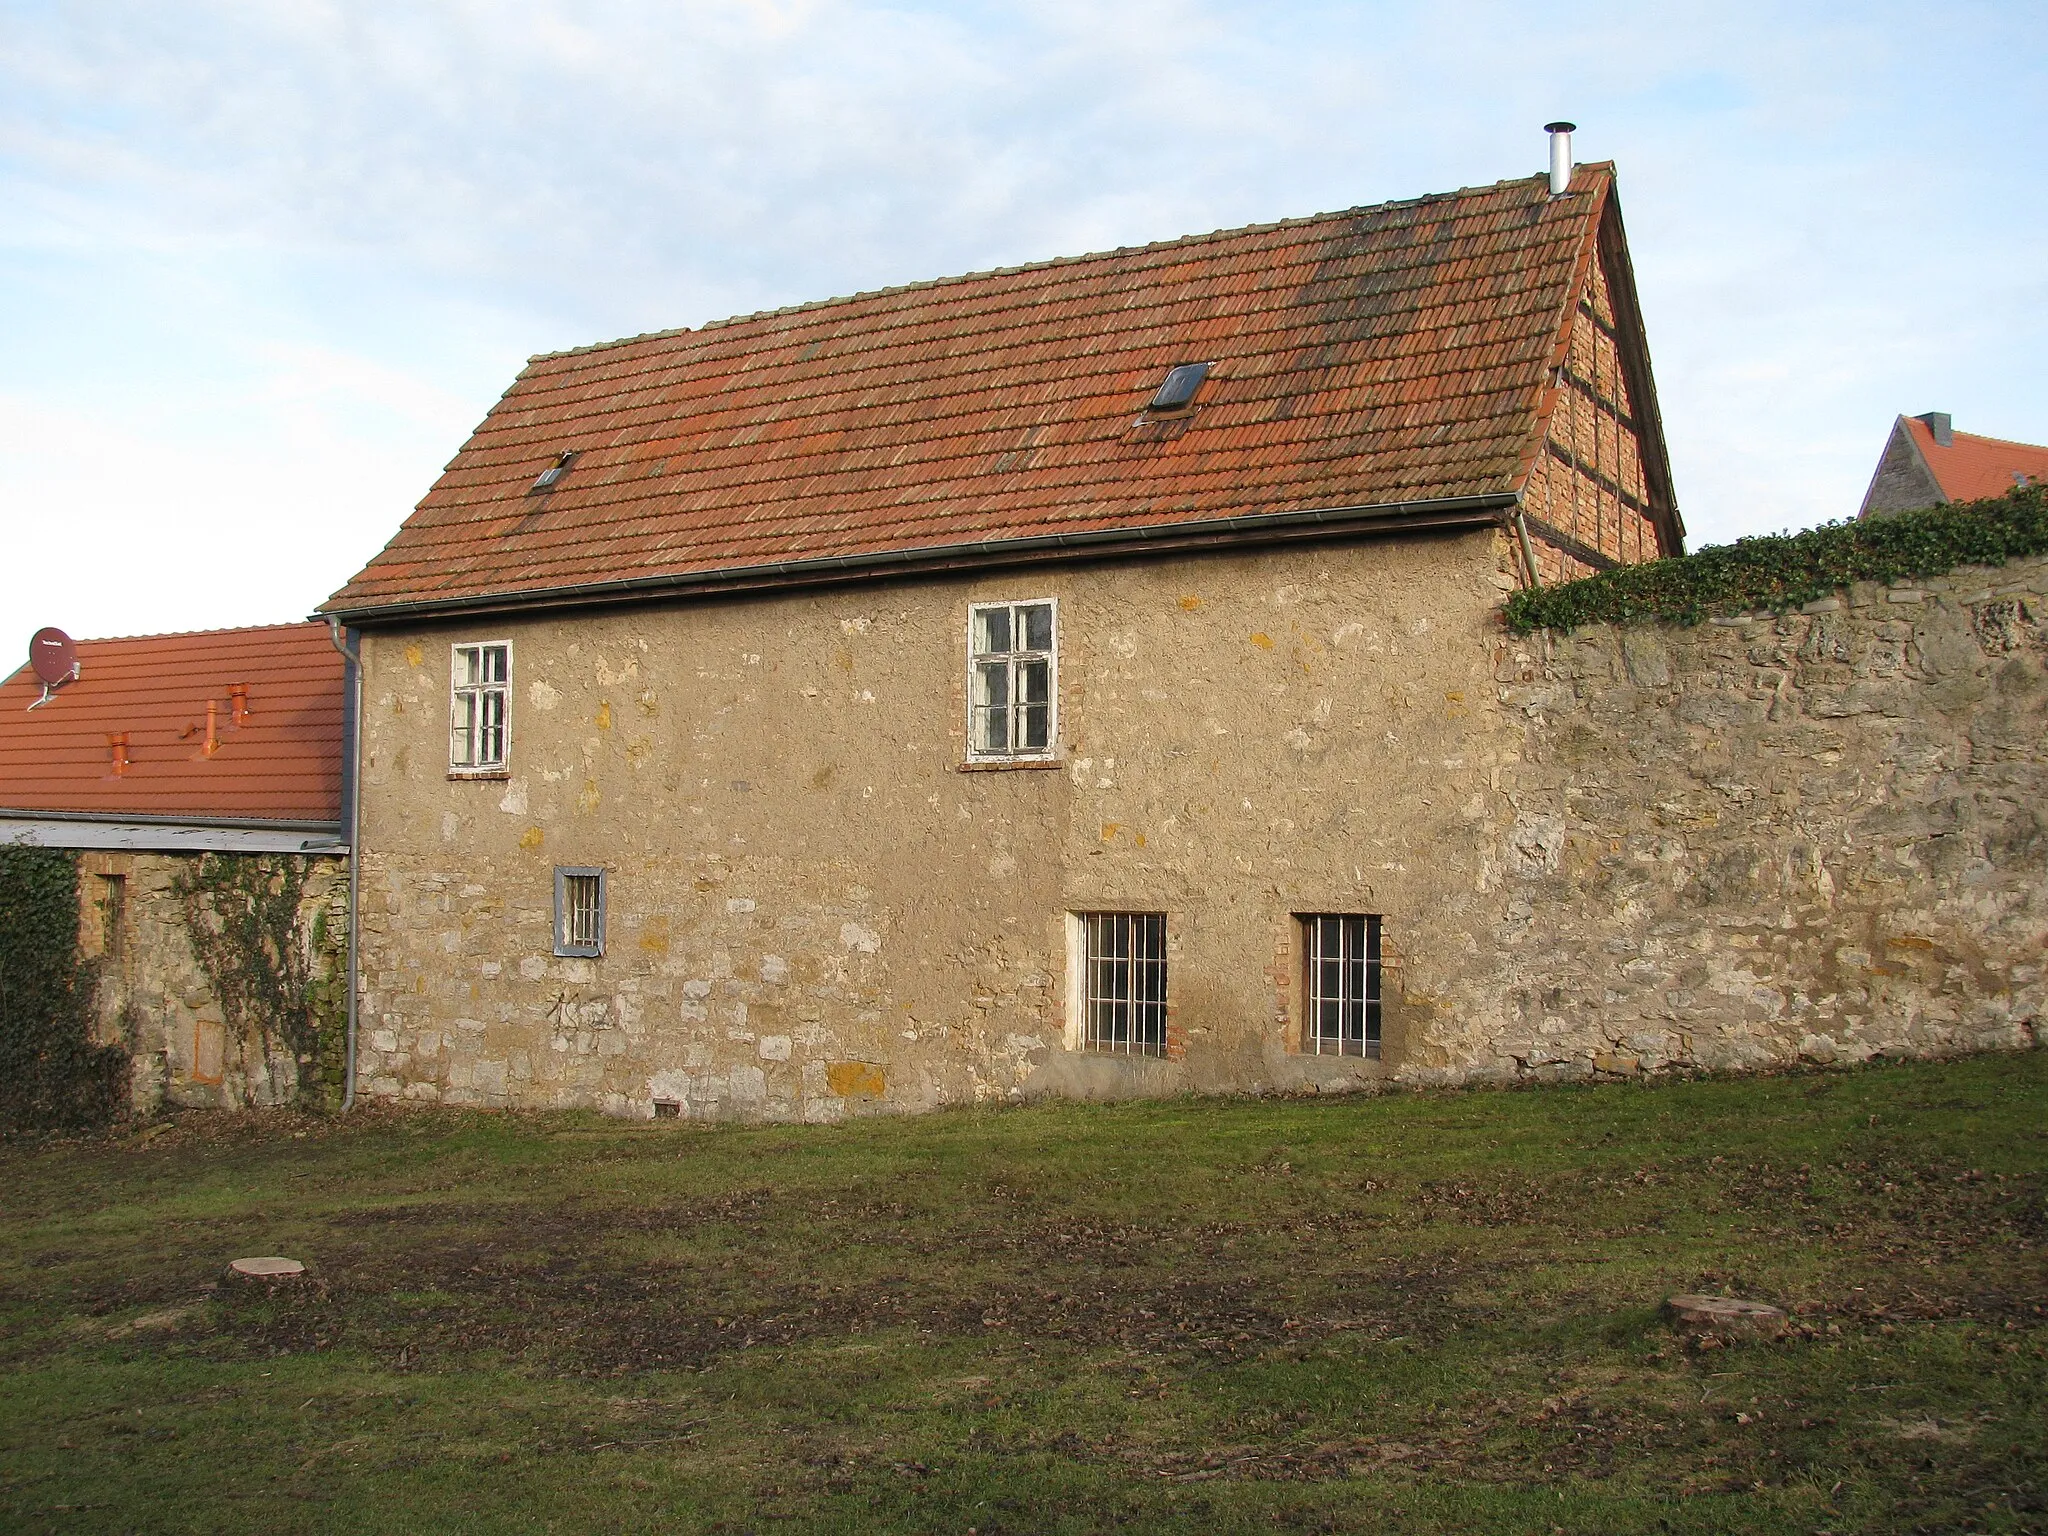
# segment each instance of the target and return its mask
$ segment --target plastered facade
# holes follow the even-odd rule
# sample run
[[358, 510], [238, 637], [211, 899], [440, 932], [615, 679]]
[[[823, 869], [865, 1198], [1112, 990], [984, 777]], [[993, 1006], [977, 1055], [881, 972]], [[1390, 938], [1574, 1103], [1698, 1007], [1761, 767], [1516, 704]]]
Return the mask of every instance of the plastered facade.
[[[230, 1025], [189, 940], [182, 902], [172, 887], [176, 874], [198, 854], [85, 851], [79, 855], [80, 953], [97, 967], [97, 1038], [124, 1045], [133, 1055], [132, 1100], [136, 1111], [146, 1113], [165, 1103], [187, 1107], [236, 1107], [291, 1102], [296, 1096], [297, 1068], [288, 1054], [249, 1048]], [[298, 924], [299, 941], [313, 954], [317, 936], [326, 950], [315, 958], [314, 971], [335, 971], [345, 950], [347, 865], [341, 857], [310, 857]]]
[[[489, 1104], [587, 1104], [643, 1115], [660, 1099], [692, 1116], [809, 1119], [1028, 1095], [1355, 1086], [1443, 1056], [1431, 997], [1449, 994], [1503, 903], [1493, 848], [1513, 814], [1497, 783], [1510, 744], [1492, 697], [1497, 621], [1513, 548], [1492, 529], [1469, 534], [1017, 572], [660, 608], [616, 609], [370, 634], [365, 640], [362, 1089], [377, 1096]], [[1059, 754], [1049, 767], [964, 767], [968, 604], [1051, 597], [1059, 603]], [[1070, 1048], [1068, 916], [1100, 909], [1166, 913], [1174, 1059], [1115, 1059]], [[1390, 979], [1381, 1059], [1301, 1054], [1296, 913], [1385, 913]], [[498, 780], [452, 779], [446, 766], [451, 645], [509, 640], [513, 670], [510, 772]], [[553, 868], [607, 870], [607, 953], [597, 960], [553, 954]]]
[[[1515, 550], [1492, 530], [1453, 537], [1326, 545], [371, 633], [365, 640], [362, 1091], [378, 1097], [494, 1105], [592, 1105], [616, 1114], [807, 1120], [1031, 1096], [1352, 1088], [1845, 1060], [2031, 1043], [2042, 991], [2044, 591], [2041, 563], [1823, 603], [1815, 613], [1516, 640], [1498, 622]], [[970, 602], [1048, 598], [1059, 602], [1059, 759], [1050, 767], [965, 767], [965, 621]], [[1122, 1059], [1079, 1050], [1071, 1021], [1069, 915], [1102, 909], [1167, 914], [1171, 1057]], [[1379, 913], [1387, 945], [1384, 1050], [1377, 1061], [1302, 1053], [1298, 914]], [[514, 651], [511, 769], [498, 779], [451, 778], [446, 765], [450, 646], [508, 640]], [[555, 867], [607, 870], [607, 953], [593, 960], [553, 954]]]

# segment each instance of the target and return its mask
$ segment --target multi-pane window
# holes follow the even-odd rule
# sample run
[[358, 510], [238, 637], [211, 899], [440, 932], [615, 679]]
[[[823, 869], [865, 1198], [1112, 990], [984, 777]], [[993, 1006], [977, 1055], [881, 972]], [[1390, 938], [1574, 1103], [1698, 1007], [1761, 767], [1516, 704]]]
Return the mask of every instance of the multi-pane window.
[[1166, 1047], [1167, 968], [1165, 914], [1152, 913], [1091, 913], [1078, 916], [1081, 983], [1079, 994], [1082, 1045], [1087, 1049], [1136, 1054], [1164, 1055]]
[[457, 645], [452, 650], [452, 669], [450, 765], [452, 770], [485, 771], [505, 768], [508, 743], [509, 647], [508, 643]]
[[555, 954], [567, 956], [600, 956], [604, 953], [605, 892], [604, 871], [598, 868], [558, 868], [555, 872]]
[[1051, 599], [1031, 602], [977, 605], [970, 609], [970, 756], [985, 758], [1045, 757], [1051, 755], [1055, 728], [1055, 608]]
[[1306, 941], [1306, 1008], [1304, 1048], [1310, 1053], [1367, 1056], [1379, 1055], [1381, 1034], [1381, 917], [1366, 915], [1313, 915], [1302, 918]]

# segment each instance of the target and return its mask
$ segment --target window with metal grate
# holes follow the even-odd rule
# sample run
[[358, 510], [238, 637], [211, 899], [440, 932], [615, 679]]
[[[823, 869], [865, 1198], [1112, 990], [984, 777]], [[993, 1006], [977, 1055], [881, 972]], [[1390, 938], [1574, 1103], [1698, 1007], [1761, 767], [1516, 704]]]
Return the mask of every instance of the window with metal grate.
[[565, 956], [597, 957], [604, 953], [605, 907], [605, 873], [602, 869], [558, 867], [555, 872], [555, 954]]
[[1165, 1055], [1167, 1040], [1167, 967], [1165, 915], [1161, 913], [1079, 913], [1081, 1042], [1086, 1049], [1132, 1054]]
[[1316, 914], [1303, 916], [1305, 965], [1305, 1012], [1303, 1049], [1309, 1053], [1378, 1057], [1381, 1037], [1381, 916], [1373, 915]]

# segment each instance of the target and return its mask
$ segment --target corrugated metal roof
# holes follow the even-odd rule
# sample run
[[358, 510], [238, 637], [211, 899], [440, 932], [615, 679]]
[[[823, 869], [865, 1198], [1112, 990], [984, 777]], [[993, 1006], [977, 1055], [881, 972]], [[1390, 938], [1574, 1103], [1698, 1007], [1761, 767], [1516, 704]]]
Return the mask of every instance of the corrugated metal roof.
[[[39, 708], [29, 709], [42, 690], [27, 666], [0, 685], [0, 811], [48, 811], [221, 820], [339, 823], [341, 800], [345, 668], [322, 623], [296, 624], [78, 642], [80, 675]], [[246, 685], [248, 708], [243, 724], [234, 722], [230, 685]], [[126, 734], [126, 771], [116, 775], [109, 736]], [[215, 751], [206, 752], [207, 701], [215, 702]]]
[[[1551, 199], [1543, 178], [861, 295], [534, 358], [382, 553], [324, 606], [341, 613], [743, 568], [1118, 529], [1149, 529], [1251, 514], [1435, 500], [1516, 490], [1540, 439], [1544, 375], [1562, 339], [1612, 190], [1611, 166], [1579, 167], [1570, 197]], [[1171, 366], [1213, 363], [1190, 416], [1146, 426], [1139, 417]], [[553, 489], [534, 491], [535, 477], [569, 450], [577, 457]]]

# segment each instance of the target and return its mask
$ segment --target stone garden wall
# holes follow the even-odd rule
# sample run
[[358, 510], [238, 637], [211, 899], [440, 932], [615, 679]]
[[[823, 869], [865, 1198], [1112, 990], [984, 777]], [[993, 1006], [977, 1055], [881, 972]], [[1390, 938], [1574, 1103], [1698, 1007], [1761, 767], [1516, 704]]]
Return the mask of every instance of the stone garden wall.
[[2035, 558], [1901, 587], [1861, 586], [1792, 614], [1718, 618], [1696, 627], [1601, 627], [1501, 641], [1496, 695], [1520, 748], [1502, 779], [1515, 813], [1497, 854], [1509, 900], [1480, 963], [1467, 973], [1405, 1078], [1622, 1075], [1685, 1063], [1716, 1069], [2031, 1046], [2042, 1013], [2048, 901], [2048, 563]]

